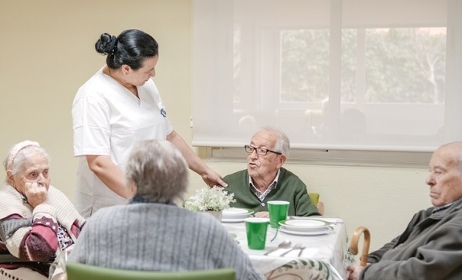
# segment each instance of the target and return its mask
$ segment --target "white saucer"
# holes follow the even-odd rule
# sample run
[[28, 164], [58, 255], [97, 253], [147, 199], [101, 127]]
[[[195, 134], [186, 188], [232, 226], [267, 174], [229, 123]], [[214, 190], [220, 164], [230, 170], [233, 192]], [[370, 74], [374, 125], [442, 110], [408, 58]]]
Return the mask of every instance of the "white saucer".
[[296, 235], [311, 236], [328, 234], [333, 231], [333, 229], [329, 227], [327, 227], [323, 229], [315, 231], [303, 231], [289, 230], [287, 229], [283, 226], [281, 226], [279, 230], [279, 231], [290, 234]]
[[320, 231], [325, 230], [329, 227], [330, 223], [326, 221], [316, 220], [287, 220], [283, 221], [280, 221], [279, 224], [285, 228], [285, 229], [293, 231]]
[[222, 217], [225, 219], [239, 219], [246, 218], [250, 215], [254, 213], [254, 211], [250, 209], [242, 208], [236, 208], [230, 207], [232, 208], [224, 209], [222, 212]]
[[249, 214], [248, 216], [241, 218], [222, 218], [221, 221], [223, 223], [233, 223], [244, 222], [245, 219], [251, 216]]

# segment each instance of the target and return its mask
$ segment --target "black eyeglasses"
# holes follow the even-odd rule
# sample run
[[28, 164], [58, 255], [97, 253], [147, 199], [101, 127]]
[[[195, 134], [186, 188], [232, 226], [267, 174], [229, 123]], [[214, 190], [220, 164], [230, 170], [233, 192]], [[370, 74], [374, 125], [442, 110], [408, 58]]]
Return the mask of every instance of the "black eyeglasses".
[[257, 155], [264, 156], [269, 152], [275, 153], [275, 154], [279, 155], [283, 154], [281, 152], [277, 152], [266, 148], [257, 148], [249, 145], [245, 145], [244, 147], [246, 152], [249, 154], [252, 154], [255, 150], [257, 154]]

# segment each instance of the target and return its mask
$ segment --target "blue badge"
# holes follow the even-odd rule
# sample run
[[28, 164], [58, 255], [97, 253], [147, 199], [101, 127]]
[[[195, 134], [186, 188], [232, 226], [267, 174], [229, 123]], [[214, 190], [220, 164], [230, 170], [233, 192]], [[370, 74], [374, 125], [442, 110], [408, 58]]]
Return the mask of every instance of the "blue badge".
[[163, 117], [166, 117], [167, 114], [165, 110], [162, 108], [160, 112]]

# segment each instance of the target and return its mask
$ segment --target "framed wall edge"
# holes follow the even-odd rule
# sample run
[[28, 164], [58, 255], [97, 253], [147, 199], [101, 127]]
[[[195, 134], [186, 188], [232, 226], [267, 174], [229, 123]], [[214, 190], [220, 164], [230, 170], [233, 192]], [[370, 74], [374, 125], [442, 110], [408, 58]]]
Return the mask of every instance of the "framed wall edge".
[[[433, 152], [403, 151], [380, 151], [358, 150], [323, 150], [303, 149], [291, 148], [286, 163], [290, 164], [313, 165], [326, 165], [349, 166], [379, 167], [426, 168]], [[246, 154], [242, 148], [232, 147], [205, 147], [203, 155], [207, 155], [206, 159], [210, 162], [246, 162]]]

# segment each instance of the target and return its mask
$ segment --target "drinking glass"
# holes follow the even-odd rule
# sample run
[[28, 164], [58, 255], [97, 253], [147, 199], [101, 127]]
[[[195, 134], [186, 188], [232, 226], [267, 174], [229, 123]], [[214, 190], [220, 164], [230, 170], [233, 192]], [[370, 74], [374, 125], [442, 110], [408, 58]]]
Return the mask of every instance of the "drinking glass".
[[270, 218], [270, 221], [271, 227], [275, 228], [279, 228], [279, 222], [287, 219], [287, 218], [290, 202], [286, 201], [268, 201], [267, 206], [268, 204], [268, 210]]

